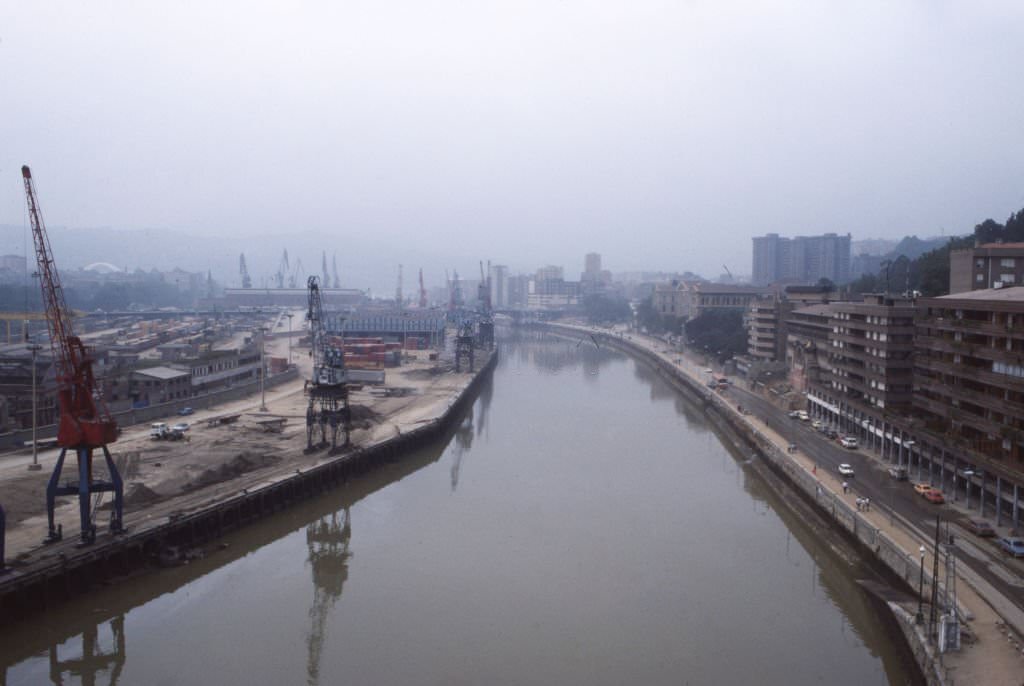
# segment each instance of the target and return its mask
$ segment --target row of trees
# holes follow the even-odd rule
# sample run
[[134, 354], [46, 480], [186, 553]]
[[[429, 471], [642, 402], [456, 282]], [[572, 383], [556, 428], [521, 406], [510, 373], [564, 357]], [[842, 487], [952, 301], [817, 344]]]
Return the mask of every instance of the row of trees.
[[926, 297], [931, 297], [949, 294], [950, 251], [972, 247], [975, 243], [1014, 242], [1024, 242], [1024, 209], [1013, 214], [1002, 224], [989, 218], [976, 226], [970, 235], [951, 238], [945, 245], [927, 252], [914, 259], [901, 255], [885, 264], [878, 274], [866, 274], [849, 284], [849, 291], [853, 294], [887, 291], [901, 292], [906, 290], [919, 292]]

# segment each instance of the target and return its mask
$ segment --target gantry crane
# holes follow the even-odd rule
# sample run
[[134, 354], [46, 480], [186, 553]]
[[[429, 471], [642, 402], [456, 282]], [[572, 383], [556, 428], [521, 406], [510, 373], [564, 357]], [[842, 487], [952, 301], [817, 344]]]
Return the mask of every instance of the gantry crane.
[[[351, 417], [348, 399], [348, 388], [343, 349], [329, 343], [326, 333], [318, 277], [310, 276], [308, 280], [308, 309], [307, 316], [311, 337], [311, 354], [313, 358], [312, 378], [305, 387], [309, 400], [307, 408], [307, 450], [311, 451], [319, 447], [330, 445], [332, 450], [349, 445]], [[344, 433], [344, 442], [338, 446], [338, 432]], [[315, 444], [314, 437], [319, 431], [320, 441]], [[328, 442], [328, 429], [331, 433]]]
[[289, 275], [290, 271], [289, 259], [287, 249], [284, 249], [283, 255], [277, 271], [274, 275], [275, 284], [276, 288], [281, 289], [285, 288], [285, 282]]
[[239, 259], [239, 270], [242, 289], [248, 289], [252, 287], [252, 282], [247, 267], [244, 253], [241, 253]]
[[[95, 541], [94, 509], [91, 502], [92, 494], [114, 492], [114, 500], [110, 524], [110, 531], [117, 534], [123, 530], [123, 490], [122, 481], [107, 446], [117, 439], [118, 429], [100, 394], [93, 375], [92, 360], [81, 339], [74, 334], [71, 313], [67, 306], [38, 203], [29, 166], [23, 166], [22, 171], [33, 237], [42, 296], [46, 309], [52, 351], [55, 364], [60, 415], [57, 438], [61, 451], [47, 486], [46, 501], [49, 528], [47, 543], [62, 539], [62, 527], [55, 526], [54, 513], [56, 496], [78, 494], [82, 544]], [[60, 476], [68, 449], [74, 449], [78, 464], [78, 482], [60, 485]], [[110, 481], [95, 480], [93, 472], [93, 454], [96, 449], [102, 449]]]
[[484, 272], [483, 262], [480, 260], [480, 268], [481, 280], [478, 289], [479, 311], [478, 334], [481, 348], [490, 349], [494, 343], [494, 319], [492, 307], [491, 288], [490, 276]]

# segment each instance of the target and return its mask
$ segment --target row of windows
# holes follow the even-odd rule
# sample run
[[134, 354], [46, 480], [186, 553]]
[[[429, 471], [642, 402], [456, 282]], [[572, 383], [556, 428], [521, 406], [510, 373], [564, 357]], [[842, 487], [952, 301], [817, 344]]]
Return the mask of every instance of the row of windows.
[[993, 372], [1020, 378], [1024, 378], [1024, 366], [1002, 362], [994, 361], [992, 365]]
[[[999, 266], [1003, 268], [1013, 268], [1016, 266], [1016, 262], [1015, 258], [1001, 258], [999, 261]], [[985, 258], [978, 258], [975, 263], [976, 269], [985, 269]]]

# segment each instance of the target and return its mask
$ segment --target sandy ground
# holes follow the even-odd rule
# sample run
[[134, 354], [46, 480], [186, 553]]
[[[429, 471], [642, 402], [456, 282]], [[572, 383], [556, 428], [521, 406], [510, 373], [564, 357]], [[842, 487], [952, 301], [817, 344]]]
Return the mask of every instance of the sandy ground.
[[[166, 423], [189, 422], [188, 441], [159, 441], [149, 438], [149, 425], [128, 426], [111, 449], [125, 484], [125, 526], [130, 527], [173, 511], [189, 512], [222, 497], [262, 483], [276, 480], [329, 458], [326, 449], [306, 456], [305, 418], [307, 401], [302, 390], [310, 364], [308, 349], [293, 348], [293, 359], [301, 370], [299, 379], [266, 392], [267, 412], [261, 412], [259, 394], [199, 412], [187, 417], [168, 417]], [[404, 366], [387, 370], [387, 387], [404, 389], [404, 395], [386, 398], [379, 389], [366, 388], [352, 392], [350, 399], [354, 420], [353, 445], [369, 445], [384, 440], [441, 415], [473, 377], [467, 373], [455, 374], [450, 360], [429, 361], [427, 351], [411, 352]], [[17, 565], [47, 555], [40, 544], [46, 534], [45, 489], [60, 451], [52, 450], [40, 454], [41, 471], [28, 471], [32, 451], [21, 451], [0, 456], [0, 501], [7, 513], [7, 562]], [[55, 519], [63, 525], [65, 540], [79, 536], [77, 498], [59, 498]], [[109, 495], [95, 520], [101, 537], [107, 529]], [[287, 340], [267, 341], [268, 355], [287, 355]], [[66, 458], [62, 481], [77, 481], [75, 457]], [[232, 414], [242, 415], [235, 424], [209, 426], [209, 419]], [[260, 422], [275, 419], [286, 420], [281, 433], [266, 432]], [[94, 459], [95, 478], [106, 478], [107, 472], [101, 457]]]

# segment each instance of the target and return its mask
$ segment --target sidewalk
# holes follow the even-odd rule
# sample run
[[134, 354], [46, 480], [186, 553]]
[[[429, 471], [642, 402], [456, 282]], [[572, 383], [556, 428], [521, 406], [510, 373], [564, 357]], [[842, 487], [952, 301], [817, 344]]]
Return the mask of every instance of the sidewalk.
[[[961, 651], [944, 654], [940, 660], [948, 676], [962, 683], [1021, 685], [1024, 672], [1024, 611], [975, 574], [965, 565], [957, 565], [957, 595], [960, 606], [969, 612]], [[788, 453], [789, 439], [770, 428], [764, 421], [752, 415], [740, 413], [734, 403], [724, 402], [720, 405], [759, 433], [814, 478], [819, 486], [834, 497], [854, 507], [858, 496], [854, 488], [844, 495], [841, 480], [827, 470], [818, 470], [814, 461], [802, 452]], [[930, 571], [933, 565], [932, 540], [923, 540], [916, 532], [909, 529], [897, 515], [891, 519], [884, 503], [872, 503], [872, 510], [856, 513], [892, 540], [903, 552], [906, 559], [918, 560], [920, 545], [926, 547], [925, 569]], [[681, 352], [670, 350], [664, 341], [649, 336], [618, 330], [611, 332], [598, 329], [603, 333], [614, 336], [654, 354], [663, 362], [681, 372], [697, 384], [705, 385], [710, 375], [705, 370], [710, 367], [698, 363]], [[594, 328], [580, 325], [567, 325], [593, 333]], [[906, 608], [912, 616], [915, 608]]]

